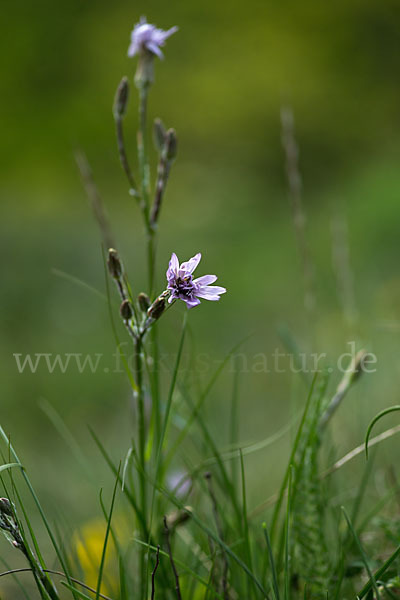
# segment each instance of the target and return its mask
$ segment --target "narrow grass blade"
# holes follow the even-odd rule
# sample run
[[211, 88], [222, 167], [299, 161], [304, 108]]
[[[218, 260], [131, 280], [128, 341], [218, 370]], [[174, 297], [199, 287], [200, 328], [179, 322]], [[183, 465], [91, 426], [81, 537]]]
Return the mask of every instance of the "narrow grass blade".
[[65, 423], [63, 419], [53, 406], [45, 399], [41, 398], [39, 402], [39, 406], [44, 413], [48, 418], [54, 427], [71, 451], [76, 460], [81, 467], [88, 479], [93, 479], [93, 474], [92, 470], [89, 466], [77, 441]]
[[294, 459], [301, 437], [313, 394], [314, 389], [318, 374], [316, 371], [311, 384], [303, 414], [298, 428], [289, 459], [288, 465], [279, 492], [278, 499], [276, 503], [272, 519], [271, 530], [271, 540], [273, 541], [275, 536], [275, 532], [285, 492], [290, 474], [290, 469]]
[[376, 580], [370, 568], [367, 557], [356, 532], [354, 529], [350, 519], [344, 507], [342, 507], [342, 510], [357, 547], [360, 553], [361, 557], [369, 576], [372, 587], [376, 596], [376, 600], [380, 600], [380, 596]]
[[191, 414], [172, 448], [169, 452], [166, 458], [166, 463], [168, 464], [188, 433], [193, 423], [197, 417], [200, 409], [212, 388], [228, 362], [233, 355], [250, 336], [247, 336], [243, 339], [231, 349], [214, 372], [210, 378], [193, 409]]
[[240, 458], [241, 477], [242, 487], [242, 512], [243, 530], [243, 534], [245, 545], [245, 554], [247, 563], [251, 571], [253, 571], [252, 557], [248, 523], [247, 508], [246, 485], [245, 478], [245, 474], [243, 456], [241, 450], [239, 450]]
[[375, 589], [374, 583], [379, 580], [389, 567], [400, 554], [400, 546], [399, 545], [395, 551], [385, 562], [374, 574], [358, 594], [358, 597], [360, 600], [367, 595], [369, 591], [373, 588]]
[[[117, 476], [118, 470], [113, 463], [111, 459], [103, 445], [93, 430], [88, 426], [90, 432], [94, 440], [105, 460], [112, 472]], [[123, 492], [127, 498], [133, 508], [142, 527], [146, 527], [142, 511], [140, 510], [135, 498], [125, 485], [123, 489]], [[122, 478], [120, 475], [119, 481], [122, 488]]]
[[209, 448], [214, 455], [216, 462], [219, 468], [224, 485], [231, 500], [237, 517], [239, 528], [241, 525], [241, 521], [242, 515], [234, 489], [223, 460], [211, 434], [210, 433], [205, 423], [203, 418], [199, 412], [197, 406], [193, 407], [186, 392], [184, 392], [184, 398], [190, 407], [193, 408], [197, 423], [202, 431], [206, 447]]
[[55, 268], [50, 271], [55, 275], [89, 291], [94, 294], [100, 298], [107, 303], [107, 297], [101, 292], [96, 288], [92, 286], [85, 281], [78, 278], [70, 274]]
[[[187, 322], [187, 316], [185, 313], [178, 350], [168, 394], [164, 417], [159, 441], [157, 450], [154, 479], [159, 482], [162, 460], [162, 451], [164, 442], [166, 435], [173, 398], [183, 349], [185, 338]], [[153, 486], [150, 513], [150, 520], [149, 531], [151, 531], [153, 522], [156, 493], [156, 488]], [[149, 571], [150, 563], [149, 556], [148, 554], [147, 564], [147, 576]], [[145, 581], [148, 582], [148, 576]], [[151, 542], [149, 538], [147, 542]]]
[[93, 598], [87, 595], [83, 592], [79, 590], [75, 587], [72, 585], [62, 581], [61, 584], [62, 585], [69, 589], [71, 591], [77, 596], [81, 599], [86, 600], [93, 600]]
[[[232, 548], [225, 543], [213, 530], [200, 519], [194, 511], [190, 511], [190, 519], [201, 529], [233, 559], [254, 583], [262, 594], [264, 595], [263, 598], [268, 598], [268, 594], [261, 583], [255, 575], [249, 568], [232, 549]], [[156, 485], [161, 492], [165, 496], [176, 506], [187, 513], [188, 511], [187, 507], [165, 489], [159, 486], [154, 480], [152, 485]]]
[[0, 472], [7, 470], [12, 468], [19, 467], [22, 469], [25, 468], [21, 465], [23, 464], [18, 463], [14, 462], [16, 463], [7, 463], [0, 466]]
[[[14, 573], [12, 569], [11, 571], [8, 563], [2, 558], [0, 558], [1, 562], [3, 563], [6, 568], [8, 573], [10, 573], [23, 594], [26, 600], [30, 600], [30, 598], [25, 588], [18, 577], [17, 577], [15, 571]], [[0, 573], [0, 577], [3, 576], [3, 573]]]
[[[184, 571], [191, 576], [202, 585], [206, 588], [210, 587], [209, 586], [209, 581], [200, 576], [197, 572], [193, 570], [180, 560], [174, 557], [175, 564], [180, 567]], [[157, 547], [137, 538], [133, 538], [135, 542], [153, 551], [157, 552]], [[168, 553], [160, 549], [159, 554], [169, 560], [169, 556]], [[216, 592], [214, 592], [216, 598], [220, 600], [224, 600], [223, 596]]]
[[121, 465], [120, 465], [117, 472], [117, 475], [114, 487], [111, 504], [108, 518], [106, 531], [102, 553], [99, 570], [98, 577], [96, 592], [96, 600], [99, 600], [101, 588], [102, 579], [104, 567], [107, 548], [108, 540], [110, 532], [111, 524], [115, 501], [117, 489], [119, 484], [120, 478], [120, 471]]
[[365, 441], [365, 447], [366, 457], [368, 460], [368, 444], [370, 436], [372, 429], [377, 422], [383, 417], [388, 414], [393, 412], [400, 411], [400, 405], [396, 405], [385, 409], [380, 412], [373, 418], [368, 427], [367, 430]]
[[[232, 390], [230, 418], [230, 444], [232, 449], [238, 442], [239, 438], [238, 402], [239, 392], [239, 370], [236, 360], [234, 364], [233, 389]], [[232, 458], [231, 467], [231, 472], [232, 484], [235, 491], [235, 494], [238, 488], [239, 474], [237, 458], [237, 453], [235, 453]]]
[[[28, 476], [25, 470], [21, 468], [21, 473], [36, 505], [55, 551], [69, 583], [71, 584], [71, 580], [69, 575], [68, 570], [53, 533], [42, 507]], [[0, 425], [0, 435], [9, 448], [16, 462], [20, 464], [21, 463], [10, 441], [3, 428]]]
[[278, 576], [276, 570], [275, 562], [274, 560], [272, 548], [269, 536], [266, 523], [264, 521], [263, 528], [264, 534], [266, 541], [269, 558], [270, 565], [272, 576], [272, 585], [275, 597], [275, 600], [280, 600], [280, 597], [278, 581]]
[[288, 489], [287, 506], [285, 522], [285, 543], [284, 554], [285, 558], [284, 563], [284, 596], [285, 600], [290, 600], [290, 566], [289, 562], [290, 548], [290, 531], [291, 509], [292, 488], [293, 470], [294, 470], [292, 465], [289, 466]]
[[[118, 558], [119, 575], [120, 583], [120, 600], [127, 600], [128, 595], [127, 592], [127, 584], [124, 564], [121, 550], [118, 538], [112, 526], [110, 526], [110, 531], [117, 554]], [[108, 514], [101, 495], [100, 496], [100, 502], [103, 515], [108, 524]]]
[[278, 334], [284, 346], [288, 351], [288, 355], [293, 356], [296, 368], [296, 372], [300, 373], [302, 379], [307, 389], [309, 389], [311, 382], [308, 372], [304, 368], [301, 359], [299, 358], [302, 354], [297, 344], [295, 337], [285, 323], [279, 325], [277, 329]]

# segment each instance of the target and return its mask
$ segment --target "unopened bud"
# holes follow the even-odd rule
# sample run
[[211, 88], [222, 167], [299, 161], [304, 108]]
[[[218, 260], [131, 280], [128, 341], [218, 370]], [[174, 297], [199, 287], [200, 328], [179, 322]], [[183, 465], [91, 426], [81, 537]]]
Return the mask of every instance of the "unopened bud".
[[126, 111], [127, 106], [129, 97], [129, 83], [127, 77], [123, 77], [117, 89], [115, 97], [113, 110], [115, 118], [124, 116]]
[[138, 303], [140, 308], [142, 312], [147, 312], [151, 304], [150, 300], [147, 294], [146, 294], [142, 292], [138, 296]]
[[161, 120], [157, 118], [154, 122], [153, 134], [154, 138], [154, 143], [156, 148], [159, 153], [161, 153], [164, 147], [166, 140], [166, 136], [167, 132]]
[[120, 279], [122, 272], [122, 267], [121, 262], [119, 258], [118, 252], [114, 249], [110, 247], [108, 254], [108, 258], [107, 263], [109, 272], [111, 276], [115, 279]]
[[177, 138], [176, 131], [173, 129], [169, 129], [166, 134], [166, 155], [168, 160], [170, 161], [174, 160], [177, 154]]
[[161, 315], [164, 311], [165, 307], [165, 296], [161, 295], [156, 299], [150, 307], [147, 312], [148, 316], [149, 317], [155, 320], [157, 320]]
[[185, 506], [184, 508], [175, 511], [166, 516], [167, 525], [169, 529], [174, 529], [188, 521], [191, 517], [193, 510], [190, 506]]
[[0, 498], [0, 512], [4, 514], [9, 516], [13, 516], [13, 511], [11, 503], [8, 498]]
[[122, 317], [125, 321], [127, 321], [132, 318], [133, 313], [131, 304], [129, 300], [125, 299], [121, 304], [120, 309], [120, 313]]

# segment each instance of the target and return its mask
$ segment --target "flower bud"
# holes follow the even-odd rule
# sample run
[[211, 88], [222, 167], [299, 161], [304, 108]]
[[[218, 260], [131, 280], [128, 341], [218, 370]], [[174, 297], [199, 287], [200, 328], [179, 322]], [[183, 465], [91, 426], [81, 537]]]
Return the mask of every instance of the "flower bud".
[[132, 318], [133, 313], [131, 304], [129, 300], [125, 299], [121, 304], [120, 309], [120, 313], [122, 317], [125, 321], [127, 321]]
[[147, 312], [151, 304], [150, 300], [147, 294], [146, 294], [142, 292], [138, 296], [138, 303], [140, 308], [142, 312]]
[[107, 263], [109, 272], [111, 276], [115, 279], [120, 279], [122, 275], [122, 265], [118, 253], [114, 248], [110, 248], [108, 254], [108, 258]]
[[193, 510], [190, 506], [186, 506], [182, 509], [179, 509], [173, 512], [166, 516], [167, 525], [169, 529], [174, 529], [179, 526], [183, 524], [191, 518]]
[[150, 307], [147, 312], [148, 316], [149, 317], [155, 320], [157, 320], [161, 315], [164, 311], [165, 307], [165, 296], [161, 295], [156, 299]]
[[1, 498], [0, 499], [0, 513], [4, 514], [8, 516], [13, 516], [13, 511], [11, 503], [8, 498], [3, 497]]
[[120, 118], [124, 116], [126, 111], [127, 106], [129, 97], [129, 83], [127, 77], [123, 77], [118, 87], [116, 92], [113, 110], [115, 118]]
[[156, 148], [159, 153], [161, 153], [165, 145], [167, 132], [161, 120], [157, 118], [154, 122], [153, 134], [154, 138], [154, 143]]
[[177, 138], [176, 131], [172, 128], [167, 131], [166, 136], [166, 154], [168, 161], [170, 161], [174, 160], [177, 154]]
[[134, 80], [136, 87], [140, 90], [146, 89], [150, 87], [154, 81], [154, 54], [150, 51], [142, 48], [139, 54], [136, 73], [135, 74]]

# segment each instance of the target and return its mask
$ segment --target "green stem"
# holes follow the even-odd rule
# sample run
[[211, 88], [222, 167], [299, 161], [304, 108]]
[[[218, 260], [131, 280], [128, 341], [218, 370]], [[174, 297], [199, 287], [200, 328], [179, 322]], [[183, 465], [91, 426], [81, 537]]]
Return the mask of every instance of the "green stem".
[[146, 232], [148, 270], [149, 286], [149, 296], [152, 297], [154, 285], [155, 241], [154, 232], [150, 225], [150, 208], [149, 204], [150, 192], [150, 178], [147, 147], [147, 108], [149, 84], [143, 83], [139, 88], [139, 119], [138, 142], [138, 152], [141, 177], [141, 206]]
[[[139, 463], [140, 467], [139, 471], [141, 507], [143, 516], [144, 524], [142, 534], [144, 539], [146, 539], [147, 525], [147, 494], [146, 485], [145, 456], [146, 436], [144, 392], [143, 379], [142, 339], [137, 337], [135, 345], [135, 362], [137, 391], [138, 421], [139, 453]], [[141, 585], [142, 593], [144, 592], [146, 584], [145, 575], [146, 571], [145, 566], [145, 549], [140, 554], [140, 571], [142, 579]]]
[[147, 233], [147, 249], [148, 271], [148, 277], [149, 297], [152, 299], [154, 288], [154, 283], [155, 261], [155, 233], [151, 230], [149, 225]]
[[147, 142], [146, 127], [147, 115], [148, 85], [144, 84], [139, 87], [139, 119], [138, 142], [138, 146], [139, 164], [141, 176], [141, 193], [142, 209], [144, 213], [146, 224], [148, 223], [149, 199], [149, 179], [147, 155]]
[[44, 589], [46, 595], [52, 600], [59, 600], [59, 596], [51, 580], [46, 574], [39, 563], [34, 556], [31, 550], [27, 548], [27, 546], [21, 539], [21, 544], [20, 548], [22, 552], [26, 558], [30, 566], [37, 586], [42, 597], [43, 597], [42, 589]]
[[145, 472], [145, 450], [146, 440], [145, 417], [144, 395], [143, 378], [142, 344], [142, 340], [137, 337], [135, 347], [135, 358], [136, 380], [138, 390], [137, 394], [138, 400], [138, 426], [139, 448], [139, 461], [141, 469], [141, 493], [142, 509], [145, 516], [146, 502], [146, 488], [144, 472]]

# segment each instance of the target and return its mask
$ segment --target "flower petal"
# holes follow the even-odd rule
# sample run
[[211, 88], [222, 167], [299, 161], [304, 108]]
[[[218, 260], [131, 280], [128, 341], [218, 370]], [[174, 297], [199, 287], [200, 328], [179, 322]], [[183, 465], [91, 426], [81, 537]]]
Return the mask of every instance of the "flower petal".
[[135, 56], [138, 52], [138, 47], [136, 43], [137, 42], [132, 41], [128, 49], [127, 55], [129, 56], [127, 57], [131, 57]]
[[192, 274], [198, 265], [201, 259], [201, 253], [198, 253], [188, 261], [181, 264], [179, 271], [184, 272]]
[[168, 30], [164, 32], [164, 39], [166, 39], [178, 31], [178, 26], [173, 26]]
[[171, 278], [179, 276], [178, 275], [179, 265], [179, 261], [176, 254], [172, 253], [168, 268], [166, 274], [166, 275], [168, 282]]
[[220, 286], [204, 286], [195, 292], [198, 297], [214, 301], [219, 300], [219, 295], [225, 293], [226, 293], [226, 289]]
[[151, 52], [156, 55], [161, 59], [165, 58], [162, 52], [158, 46], [154, 43], [150, 41], [146, 43], [146, 48]]
[[191, 299], [185, 298], [184, 301], [186, 304], [188, 308], [192, 308], [200, 304], [200, 300], [197, 298], [189, 298]]
[[201, 286], [208, 285], [213, 283], [217, 280], [217, 276], [213, 275], [205, 275], [195, 279], [193, 282], [196, 286]]

